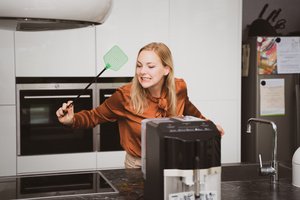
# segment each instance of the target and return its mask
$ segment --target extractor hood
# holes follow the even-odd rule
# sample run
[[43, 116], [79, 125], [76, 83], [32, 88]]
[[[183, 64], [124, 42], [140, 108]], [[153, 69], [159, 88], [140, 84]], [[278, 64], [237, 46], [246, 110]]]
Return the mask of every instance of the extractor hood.
[[29, 31], [55, 30], [60, 29], [67, 29], [83, 27], [91, 25], [96, 25], [104, 23], [110, 12], [113, 0], [0, 0], [0, 29], [12, 30]]

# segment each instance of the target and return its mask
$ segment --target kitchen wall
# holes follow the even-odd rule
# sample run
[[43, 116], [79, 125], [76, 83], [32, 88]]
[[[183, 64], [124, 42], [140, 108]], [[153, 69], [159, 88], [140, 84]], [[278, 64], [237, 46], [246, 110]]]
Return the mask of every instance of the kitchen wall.
[[[223, 126], [226, 133], [222, 140], [222, 162], [236, 162], [240, 161], [240, 81], [241, 19], [241, 9], [242, 5], [240, 0], [228, 0], [224, 1], [220, 0], [207, 1], [191, 0], [186, 1], [174, 0], [169, 0], [145, 1], [141, 2], [137, 0], [123, 1], [115, 1], [115, 6], [111, 14], [106, 23], [101, 26], [97, 27], [97, 48], [100, 56], [97, 57], [97, 66], [103, 66], [102, 57], [112, 44], [118, 44], [129, 54], [129, 62], [118, 72], [109, 71], [103, 76], [117, 76], [125, 73], [129, 75], [133, 74], [134, 70], [136, 55], [140, 47], [149, 42], [154, 41], [161, 41], [169, 45], [173, 54], [175, 65], [175, 73], [177, 77], [184, 78], [188, 85], [189, 91], [189, 96], [193, 103], [202, 111], [204, 115]], [[136, 9], [133, 11], [124, 9], [129, 1]]]
[[[240, 162], [240, 116], [241, 96], [240, 92], [241, 56], [242, 0], [214, 0], [210, 1], [188, 0], [184, 1], [178, 0], [115, 0], [111, 14], [103, 25], [79, 30], [69, 30], [61, 32], [34, 32], [30, 33], [20, 32], [10, 33], [14, 38], [16, 64], [15, 65], [17, 76], [44, 76], [48, 74], [52, 76], [60, 76], [60, 71], [55, 66], [52, 71], [48, 61], [54, 66], [51, 55], [55, 55], [66, 64], [59, 67], [71, 67], [73, 62], [69, 50], [79, 48], [83, 45], [80, 40], [76, 45], [64, 46], [59, 43], [67, 44], [67, 39], [78, 38], [83, 41], [91, 41], [95, 39], [95, 46], [92, 44], [87, 47], [88, 51], [95, 48], [94, 60], [88, 59], [88, 73], [82, 76], [89, 76], [97, 74], [103, 67], [103, 55], [114, 45], [118, 45], [125, 51], [129, 58], [129, 62], [118, 72], [108, 71], [103, 75], [112, 77], [133, 75], [136, 56], [140, 47], [152, 41], [160, 41], [166, 43], [171, 48], [174, 58], [176, 76], [186, 80], [188, 87], [188, 93], [191, 100], [206, 116], [215, 122], [222, 125], [225, 130], [225, 135], [222, 139], [222, 163]], [[79, 75], [81, 66], [75, 66], [79, 71], [63, 70], [63, 76]], [[14, 130], [5, 130], [6, 134], [15, 134]], [[83, 49], [83, 59], [90, 58]], [[0, 154], [0, 160], [6, 159], [5, 155]], [[42, 56], [38, 56], [41, 50], [46, 52]], [[10, 150], [15, 148], [15, 143], [10, 146]], [[89, 38], [90, 34], [94, 34], [93, 39]], [[67, 38], [63, 41], [60, 36]], [[95, 72], [92, 68], [94, 61]], [[0, 152], [6, 151], [1, 147]], [[1, 36], [5, 33], [0, 31]], [[58, 48], [52, 45], [57, 44]], [[16, 77], [12, 76], [12, 81]], [[59, 62], [58, 58], [55, 63]], [[49, 44], [51, 48], [47, 48]]]
[[262, 18], [266, 20], [273, 10], [282, 9], [276, 20], [273, 23], [270, 19], [270, 23], [273, 27], [278, 20], [282, 19], [286, 20], [285, 28], [277, 30], [278, 33], [282, 35], [288, 35], [292, 33], [298, 33], [300, 36], [300, 24], [299, 22], [300, 18], [300, 14], [299, 10], [300, 2], [299, 0], [247, 0], [243, 0], [243, 21], [242, 19], [243, 27], [242, 26], [243, 34], [243, 41], [247, 40], [247, 28], [253, 21], [257, 19], [265, 4], [269, 4], [262, 17]]

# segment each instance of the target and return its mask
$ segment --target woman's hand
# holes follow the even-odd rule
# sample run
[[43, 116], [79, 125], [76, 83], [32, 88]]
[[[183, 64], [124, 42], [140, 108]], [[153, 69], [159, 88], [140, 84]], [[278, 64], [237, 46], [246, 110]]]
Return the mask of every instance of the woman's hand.
[[74, 110], [73, 106], [72, 101], [68, 101], [67, 103], [63, 103], [61, 107], [56, 111], [56, 114], [58, 118], [59, 122], [65, 125], [71, 125], [73, 122], [74, 114]]
[[224, 130], [221, 126], [216, 124], [216, 126], [218, 130], [219, 131], [221, 136], [223, 136], [225, 134]]

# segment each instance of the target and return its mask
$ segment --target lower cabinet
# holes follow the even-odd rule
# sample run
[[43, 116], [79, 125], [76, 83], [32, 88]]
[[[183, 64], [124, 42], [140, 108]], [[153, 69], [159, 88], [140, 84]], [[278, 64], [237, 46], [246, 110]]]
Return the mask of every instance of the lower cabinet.
[[125, 151], [114, 151], [110, 152], [94, 152], [84, 153], [64, 154], [46, 155], [24, 156], [18, 156], [17, 161], [17, 174], [36, 174], [58, 172], [83, 171], [105, 169], [120, 168], [124, 168]]
[[45, 155], [23, 156], [18, 156], [17, 161], [18, 170], [17, 171], [18, 174], [33, 174], [54, 172], [75, 171], [79, 171], [96, 170], [96, 152], [91, 152], [89, 153], [79, 153], [61, 154]]
[[124, 151], [112, 151], [110, 152], [98, 152], [97, 155], [97, 169], [105, 169], [120, 168], [124, 168], [125, 166], [124, 161], [125, 163], [125, 156], [126, 152]]
[[1, 105], [0, 108], [0, 125], [1, 129], [0, 134], [0, 161], [1, 159], [0, 166], [0, 176], [11, 176], [16, 175], [16, 107], [14, 106], [9, 106]]

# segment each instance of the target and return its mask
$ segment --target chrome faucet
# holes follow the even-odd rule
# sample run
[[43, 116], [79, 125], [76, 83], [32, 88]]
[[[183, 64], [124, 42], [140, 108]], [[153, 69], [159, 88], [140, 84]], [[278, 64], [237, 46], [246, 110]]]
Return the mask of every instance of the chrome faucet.
[[273, 130], [274, 134], [273, 145], [273, 149], [271, 165], [269, 166], [263, 166], [261, 156], [259, 153], [260, 170], [260, 174], [263, 175], [271, 175], [272, 177], [272, 182], [275, 183], [278, 181], [278, 172], [277, 153], [277, 127], [275, 123], [271, 121], [257, 118], [250, 118], [247, 123], [247, 133], [251, 133], [251, 123], [254, 122], [259, 123], [270, 124]]

